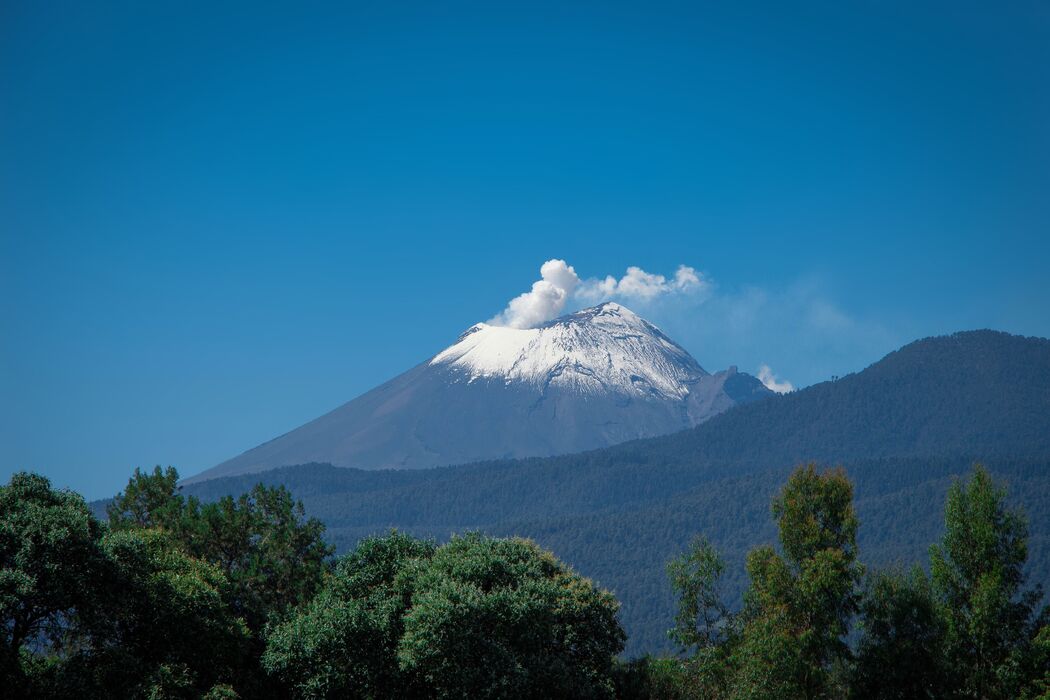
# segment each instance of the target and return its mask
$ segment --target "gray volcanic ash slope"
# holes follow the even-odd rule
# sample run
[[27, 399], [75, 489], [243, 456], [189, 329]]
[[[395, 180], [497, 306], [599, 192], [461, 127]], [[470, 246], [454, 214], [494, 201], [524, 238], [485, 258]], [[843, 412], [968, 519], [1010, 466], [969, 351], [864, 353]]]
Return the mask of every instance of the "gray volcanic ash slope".
[[660, 435], [695, 426], [735, 405], [764, 397], [771, 393], [758, 380], [733, 368], [710, 375], [683, 349], [654, 326], [619, 304], [607, 303], [553, 320], [537, 329], [519, 329], [477, 324], [461, 335], [457, 342], [431, 359], [321, 417], [204, 472], [190, 481], [266, 470], [288, 465], [318, 462], [365, 469], [434, 467], [490, 459], [557, 455], [602, 447], [637, 438]]

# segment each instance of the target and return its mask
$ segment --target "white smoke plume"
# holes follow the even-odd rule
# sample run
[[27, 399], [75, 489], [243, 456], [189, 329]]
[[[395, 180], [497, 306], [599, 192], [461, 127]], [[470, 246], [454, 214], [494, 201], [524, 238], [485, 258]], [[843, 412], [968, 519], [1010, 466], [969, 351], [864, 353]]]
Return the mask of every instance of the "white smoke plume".
[[581, 280], [573, 268], [563, 260], [553, 259], [545, 262], [541, 268], [541, 279], [534, 283], [531, 290], [511, 300], [506, 309], [488, 322], [493, 325], [526, 328], [534, 327], [558, 316], [571, 298], [591, 304], [615, 298], [646, 302], [668, 294], [693, 292], [704, 288], [706, 283], [694, 268], [681, 264], [670, 280], [662, 275], [649, 273], [637, 266], [628, 267], [624, 276], [618, 279], [610, 275], [603, 279], [593, 278]]
[[540, 271], [541, 279], [533, 283], [531, 291], [522, 294], [511, 300], [505, 310], [489, 321], [490, 324], [515, 328], [530, 328], [556, 317], [560, 314], [570, 296], [575, 290], [580, 281], [573, 267], [567, 264], [564, 260], [552, 259], [543, 264]]
[[758, 379], [770, 390], [781, 394], [790, 392], [794, 390], [792, 383], [786, 380], [779, 380], [768, 365], [762, 364], [758, 371]]
[[596, 302], [614, 297], [647, 301], [659, 296], [675, 292], [683, 292], [698, 289], [704, 285], [696, 269], [681, 264], [672, 279], [668, 279], [662, 275], [649, 273], [636, 266], [628, 267], [625, 275], [618, 280], [611, 275], [602, 280], [594, 279], [582, 281], [576, 296], [582, 300]]

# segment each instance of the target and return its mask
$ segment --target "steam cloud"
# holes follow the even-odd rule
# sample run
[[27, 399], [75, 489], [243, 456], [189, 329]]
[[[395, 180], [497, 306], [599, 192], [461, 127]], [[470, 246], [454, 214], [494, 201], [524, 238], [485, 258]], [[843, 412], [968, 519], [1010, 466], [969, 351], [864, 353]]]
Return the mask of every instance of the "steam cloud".
[[778, 380], [776, 376], [768, 365], [763, 364], [759, 369], [758, 374], [758, 379], [770, 390], [780, 394], [787, 393], [794, 390], [792, 383], [786, 380]]
[[531, 291], [522, 294], [511, 300], [505, 310], [489, 321], [490, 324], [515, 328], [530, 328], [557, 317], [580, 282], [575, 270], [563, 260], [553, 259], [542, 264], [540, 272], [541, 279], [533, 283]]
[[489, 321], [489, 324], [517, 328], [531, 328], [557, 317], [573, 297], [585, 303], [594, 303], [615, 298], [630, 300], [650, 301], [664, 295], [701, 290], [706, 284], [694, 268], [680, 265], [672, 278], [650, 273], [636, 266], [629, 266], [624, 276], [618, 279], [610, 275], [603, 279], [593, 278], [581, 280], [572, 266], [559, 259], [552, 259], [543, 264], [540, 271], [541, 279], [533, 283], [531, 291], [522, 294], [510, 301], [506, 309]]
[[699, 288], [703, 284], [699, 275], [693, 267], [680, 265], [672, 279], [667, 279], [662, 275], [649, 273], [636, 266], [628, 267], [626, 273], [621, 279], [617, 280], [611, 275], [602, 280], [595, 279], [583, 281], [576, 295], [582, 300], [596, 302], [615, 297], [648, 301], [656, 297], [675, 292], [681, 292]]

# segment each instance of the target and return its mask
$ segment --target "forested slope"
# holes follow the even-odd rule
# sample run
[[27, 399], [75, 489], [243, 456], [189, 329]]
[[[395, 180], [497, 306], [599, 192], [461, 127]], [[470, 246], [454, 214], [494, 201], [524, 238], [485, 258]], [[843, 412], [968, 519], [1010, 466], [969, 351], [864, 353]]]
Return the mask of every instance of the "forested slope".
[[[628, 654], [667, 649], [673, 600], [664, 572], [664, 562], [682, 550], [695, 534], [705, 534], [725, 553], [729, 566], [725, 581], [728, 595], [734, 599], [744, 587], [743, 556], [751, 546], [774, 542], [775, 533], [769, 510], [771, 498], [791, 470], [787, 467], [729, 477], [678, 482], [670, 468], [659, 477], [603, 481], [600, 466], [573, 472], [536, 470], [536, 465], [520, 464], [493, 470], [457, 469], [413, 472], [361, 473], [319, 465], [271, 471], [260, 475], [264, 483], [285, 484], [306, 504], [307, 512], [323, 519], [337, 551], [348, 551], [361, 537], [394, 528], [443, 540], [453, 533], [477, 528], [493, 535], [519, 535], [533, 538], [615, 593], [623, 604], [622, 619], [629, 634]], [[862, 561], [876, 567], [924, 560], [928, 545], [941, 534], [943, 500], [953, 476], [966, 473], [978, 458], [1010, 486], [1010, 494], [1028, 510], [1032, 530], [1030, 570], [1034, 579], [1050, 583], [1050, 459], [1009, 459], [974, 455], [954, 458], [893, 458], [843, 461], [856, 486]], [[196, 484], [186, 490], [205, 499], [250, 485], [221, 480], [206, 491]]]
[[743, 586], [742, 557], [749, 547], [774, 540], [768, 502], [793, 465], [805, 460], [844, 465], [856, 483], [862, 561], [875, 566], [925, 559], [926, 547], [939, 536], [944, 496], [952, 479], [979, 461], [1010, 484], [1010, 494], [1028, 509], [1032, 529], [1030, 570], [1035, 578], [1050, 583], [1050, 341], [979, 330], [914, 342], [861, 372], [773, 399], [735, 408], [693, 430], [590, 452], [554, 458], [495, 462], [419, 471], [362, 471], [314, 464], [192, 484], [185, 490], [206, 499], [245, 491], [258, 481], [287, 485], [312, 515], [324, 519], [336, 548], [345, 552], [362, 536], [393, 527], [442, 539], [466, 529], [530, 536], [617, 594], [623, 604], [622, 618], [629, 633], [628, 654], [665, 648], [672, 607], [663, 564], [699, 533], [705, 533], [723, 550], [730, 565], [726, 583], [733, 595]]

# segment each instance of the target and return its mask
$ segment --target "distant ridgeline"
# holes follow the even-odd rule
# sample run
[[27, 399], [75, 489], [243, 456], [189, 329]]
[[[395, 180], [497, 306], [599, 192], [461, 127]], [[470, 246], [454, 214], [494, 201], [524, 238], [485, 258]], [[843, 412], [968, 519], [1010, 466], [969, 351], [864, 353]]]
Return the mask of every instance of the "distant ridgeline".
[[184, 490], [206, 500], [243, 492], [258, 482], [286, 485], [314, 517], [322, 518], [339, 553], [347, 551], [363, 536], [395, 528], [444, 540], [452, 533], [475, 529], [491, 534], [529, 536], [614, 593], [622, 603], [629, 655], [667, 650], [674, 604], [664, 570], [665, 561], [683, 550], [695, 534], [705, 534], [726, 554], [728, 595], [737, 596], [744, 586], [743, 556], [751, 546], [776, 541], [769, 502], [794, 465], [806, 461], [845, 466], [856, 487], [862, 561], [875, 567], [926, 560], [926, 549], [943, 531], [943, 498], [952, 479], [980, 461], [1009, 485], [1009, 494], [1027, 510], [1031, 528], [1029, 569], [1032, 580], [1050, 584], [1050, 341], [977, 330], [918, 341], [895, 352], [861, 372], [785, 395], [739, 406], [691, 430], [568, 456], [488, 462], [427, 470], [367, 471], [311, 464], [188, 484]]

